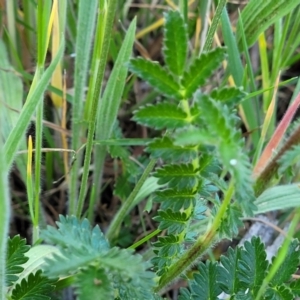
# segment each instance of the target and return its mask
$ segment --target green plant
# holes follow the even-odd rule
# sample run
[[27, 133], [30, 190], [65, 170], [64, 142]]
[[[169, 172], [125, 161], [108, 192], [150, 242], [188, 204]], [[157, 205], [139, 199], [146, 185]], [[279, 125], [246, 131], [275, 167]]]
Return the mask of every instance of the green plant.
[[[164, 65], [142, 58], [130, 59], [136, 24], [135, 18], [130, 24], [119, 51], [113, 58], [114, 66], [104, 89], [103, 84], [104, 73], [112, 38], [112, 31], [117, 1], [99, 1], [99, 12], [96, 17], [97, 1], [79, 1], [78, 8], [69, 1], [68, 5], [73, 9], [78, 9], [78, 27], [72, 28], [72, 15], [67, 14], [67, 1], [53, 2], [53, 6], [38, 0], [38, 54], [37, 69], [24, 106], [17, 120], [13, 120], [9, 129], [0, 139], [0, 183], [2, 224], [1, 247], [2, 263], [0, 267], [1, 297], [11, 299], [54, 299], [62, 288], [73, 286], [78, 299], [161, 299], [166, 288], [180, 277], [188, 282], [189, 287], [181, 290], [180, 299], [219, 299], [221, 293], [226, 293], [229, 299], [293, 299], [299, 295], [299, 280], [290, 279], [300, 261], [299, 242], [293, 236], [300, 214], [299, 207], [295, 211], [287, 237], [273, 262], [267, 262], [264, 246], [258, 237], [254, 237], [242, 247], [232, 248], [216, 262], [210, 261], [200, 262], [216, 243], [237, 236], [244, 217], [273, 210], [300, 206], [297, 167], [299, 135], [299, 122], [292, 125], [289, 134], [285, 135], [300, 101], [298, 94], [275, 131], [273, 90], [281, 67], [286, 66], [292, 55], [287, 55], [281, 62], [275, 61], [276, 73], [271, 76], [266, 65], [262, 66], [263, 80], [262, 90], [256, 91], [252, 67], [243, 68], [238, 51], [244, 51], [249, 63], [248, 48], [260, 37], [263, 42], [262, 32], [275, 21], [277, 38], [283, 21], [286, 35], [294, 33], [290, 27], [295, 17], [291, 12], [299, 3], [291, 0], [286, 8], [283, 1], [268, 4], [271, 10], [258, 12], [257, 19], [263, 26], [257, 29], [250, 13], [258, 9], [251, 0], [239, 17], [237, 40], [233, 35], [224, 6], [226, 2], [220, 0], [202, 52], [190, 51], [188, 33], [188, 7], [186, 1], [180, 1], [181, 11], [171, 10], [165, 13], [163, 49]], [[59, 68], [65, 45], [61, 32], [56, 37], [60, 45], [48, 68], [44, 68], [51, 27], [53, 22], [65, 29], [67, 25], [76, 50], [75, 73], [75, 93], [72, 101], [72, 149], [66, 149], [76, 154], [68, 178], [70, 199], [68, 210], [72, 216], [60, 216], [57, 228], [50, 226], [41, 231], [40, 184], [42, 149], [43, 111], [42, 97], [54, 72]], [[30, 216], [33, 226], [33, 247], [25, 246], [26, 242], [18, 236], [7, 240], [9, 208], [7, 181], [8, 173], [35, 110], [36, 114], [35, 169], [32, 177], [32, 145], [30, 140], [28, 146], [27, 190]], [[126, 84], [128, 69], [155, 89], [160, 98], [145, 105], [138, 105], [133, 114], [133, 120], [155, 133], [155, 137], [148, 139], [124, 139], [116, 119]], [[100, 196], [104, 162], [107, 152], [115, 159], [120, 159], [125, 170], [117, 181], [114, 192], [124, 201], [104, 234], [98, 226], [92, 227], [95, 205]], [[119, 248], [123, 224], [130, 210], [150, 194], [159, 207], [153, 219], [158, 223], [158, 228], [126, 249]], [[130, 158], [127, 145], [145, 145], [147, 155], [142, 157], [138, 167]], [[251, 139], [255, 154], [248, 146], [241, 130], [242, 121], [249, 130], [255, 129], [264, 118], [263, 129], [258, 129]], [[226, 47], [210, 48], [220, 19]], [[133, 253], [136, 248], [157, 235], [157, 239], [150, 247], [150, 257]], [[93, 186], [85, 207], [93, 148], [94, 152]], [[221, 82], [215, 75], [227, 57], [229, 65]], [[254, 114], [259, 103], [255, 97], [267, 91], [263, 99], [264, 111]], [[278, 57], [283, 45], [283, 39], [276, 42], [274, 57]], [[82, 178], [79, 185], [78, 173], [83, 159], [82, 147], [85, 147]], [[50, 91], [61, 97], [65, 93], [52, 86]], [[82, 100], [87, 80], [89, 88], [84, 105]], [[267, 59], [261, 42], [261, 60]], [[94, 24], [97, 16], [95, 41], [93, 41]], [[290, 203], [286, 202], [288, 192], [293, 197]], [[87, 60], [94, 42], [91, 62]], [[248, 75], [252, 80], [251, 85], [245, 79]], [[41, 245], [40, 238], [49, 245]], [[24, 10], [28, 15], [30, 10], [25, 6]], [[212, 88], [206, 87], [210, 79]], [[86, 144], [82, 142], [87, 132]], [[65, 169], [69, 168], [64, 157]], [[279, 19], [289, 13], [285, 20]], [[89, 221], [82, 217], [87, 214]], [[265, 146], [267, 137], [270, 143]]]

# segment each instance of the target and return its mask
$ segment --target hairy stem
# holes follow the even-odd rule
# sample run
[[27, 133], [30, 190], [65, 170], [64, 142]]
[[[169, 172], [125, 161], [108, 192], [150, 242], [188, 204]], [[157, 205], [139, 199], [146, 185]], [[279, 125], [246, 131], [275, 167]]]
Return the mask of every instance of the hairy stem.
[[198, 238], [194, 245], [187, 251], [183, 255], [179, 260], [172, 265], [170, 267], [167, 274], [161, 277], [159, 284], [155, 289], [155, 292], [159, 292], [161, 290], [167, 285], [169, 284], [185, 271], [191, 267], [204, 253], [211, 245], [215, 239], [218, 230], [223, 218], [229, 205], [234, 192], [234, 184], [232, 180], [226, 193], [222, 204], [214, 220], [212, 225], [205, 235]]

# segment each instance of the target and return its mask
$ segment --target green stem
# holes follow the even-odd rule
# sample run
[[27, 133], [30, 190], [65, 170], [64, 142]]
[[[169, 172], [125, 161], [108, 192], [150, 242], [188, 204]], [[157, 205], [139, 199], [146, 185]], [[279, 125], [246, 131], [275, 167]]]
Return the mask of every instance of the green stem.
[[144, 172], [126, 201], [125, 201], [116, 215], [112, 221], [106, 235], [107, 238], [110, 242], [116, 236], [119, 230], [119, 228], [127, 213], [129, 209], [133, 203], [139, 191], [147, 178], [154, 167], [156, 163], [156, 159], [152, 159], [149, 163], [144, 171]]
[[210, 27], [208, 33], [204, 47], [203, 51], [205, 52], [210, 51], [212, 46], [214, 35], [217, 29], [219, 23], [220, 17], [221, 19], [222, 12], [226, 5], [227, 0], [219, 0], [218, 7], [217, 5], [216, 11], [214, 16]]
[[[35, 172], [34, 181], [35, 185], [34, 198], [35, 199], [34, 206], [34, 220], [32, 220], [33, 224], [33, 231], [32, 242], [33, 244], [38, 240], [39, 236], [39, 232], [38, 228], [39, 223], [40, 205], [39, 206], [40, 200], [40, 185], [41, 171], [42, 151], [41, 153], [42, 146], [42, 142], [43, 120], [43, 101], [40, 101], [37, 108], [36, 120], [36, 124], [35, 145]], [[42, 73], [42, 69], [40, 74], [41, 75]], [[38, 78], [40, 78], [39, 75]]]
[[184, 253], [182, 257], [172, 265], [170, 267], [166, 275], [162, 276], [160, 279], [159, 284], [154, 291], [158, 292], [164, 288], [165, 286], [169, 284], [179, 276], [186, 270], [190, 268], [203, 254], [211, 245], [215, 239], [217, 231], [225, 215], [227, 209], [229, 205], [234, 192], [234, 185], [233, 181], [231, 181], [221, 206], [214, 220], [212, 225], [205, 235], [200, 237], [190, 249]]
[[181, 11], [184, 18], [185, 23], [188, 24], [188, 0], [180, 0], [179, 4], [180, 8], [180, 12]]
[[105, 26], [103, 44], [98, 71], [97, 72], [95, 90], [92, 103], [91, 115], [88, 130], [88, 135], [86, 147], [86, 151], [84, 161], [82, 180], [76, 213], [77, 217], [81, 217], [85, 197], [86, 195], [89, 170], [93, 145], [93, 139], [96, 125], [98, 108], [101, 90], [101, 87], [105, 69], [108, 54], [109, 46], [116, 8], [118, 0], [112, 0], [108, 2], [107, 17]]

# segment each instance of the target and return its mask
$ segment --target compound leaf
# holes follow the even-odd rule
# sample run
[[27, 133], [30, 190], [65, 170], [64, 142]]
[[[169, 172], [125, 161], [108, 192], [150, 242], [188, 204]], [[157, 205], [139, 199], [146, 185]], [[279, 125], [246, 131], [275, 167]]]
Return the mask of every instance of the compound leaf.
[[168, 183], [169, 188], [170, 187], [187, 188], [192, 188], [196, 186], [197, 186], [198, 182], [197, 176], [198, 172], [197, 171], [192, 164], [174, 164], [170, 165], [165, 165], [165, 166], [161, 168], [156, 170], [154, 174], [155, 177], [159, 178], [158, 182], [159, 184], [163, 184]]
[[15, 235], [12, 239], [8, 238], [8, 244], [6, 266], [6, 282], [8, 286], [12, 285], [18, 278], [17, 274], [21, 273], [24, 269], [21, 265], [27, 262], [29, 258], [24, 255], [25, 253], [29, 251], [30, 247], [30, 246], [26, 245], [26, 239], [21, 239], [19, 235]]
[[164, 46], [163, 51], [166, 63], [169, 69], [173, 74], [178, 76], [182, 75], [183, 71], [185, 67], [187, 52], [187, 29], [184, 21], [182, 17], [178, 11], [170, 11], [164, 15], [166, 20], [164, 28]]
[[75, 251], [89, 253], [100, 253], [109, 249], [109, 246], [107, 241], [100, 229], [99, 226], [95, 226], [92, 230], [90, 224], [87, 219], [80, 221], [74, 216], [67, 216], [65, 217], [60, 215], [60, 221], [56, 222], [58, 226], [58, 229], [48, 225], [47, 230], [42, 231], [42, 235], [44, 239], [50, 243], [59, 245], [61, 248], [70, 250], [70, 252]]
[[241, 210], [237, 205], [233, 204], [229, 206], [228, 207], [226, 211], [226, 217], [223, 219], [219, 229], [221, 237], [231, 239], [238, 234], [239, 230], [239, 229], [243, 227], [243, 222], [240, 220], [243, 216]]
[[104, 269], [97, 268], [96, 266], [89, 266], [88, 268], [84, 269], [76, 276], [76, 280], [74, 285], [76, 288], [76, 293], [79, 297], [78, 296], [78, 300], [84, 300], [95, 299], [104, 300], [108, 299], [113, 298], [113, 294], [114, 290], [110, 279], [106, 274]]
[[256, 296], [258, 291], [260, 288], [266, 275], [266, 271], [268, 267], [269, 263], [266, 259], [266, 253], [264, 248], [264, 244], [262, 243], [258, 237], [252, 237], [251, 242], [247, 241], [244, 244], [244, 249], [241, 250], [240, 259], [238, 264], [239, 268], [239, 280], [244, 284], [245, 288], [249, 288], [254, 296]]
[[184, 88], [183, 94], [186, 99], [191, 97], [198, 88], [204, 85], [207, 79], [212, 75], [215, 70], [220, 64], [225, 57], [225, 48], [218, 48], [210, 52], [205, 53], [195, 60], [188, 71], [184, 73], [181, 83]]
[[179, 145], [175, 145], [171, 138], [164, 136], [164, 137], [155, 139], [151, 142], [148, 145], [146, 150], [151, 153], [151, 157], [156, 158], [160, 158], [167, 162], [172, 162], [172, 161], [176, 162], [180, 161], [184, 162], [188, 162], [197, 157], [198, 152], [196, 147], [192, 145], [190, 146], [186, 145], [183, 149], [183, 147]]
[[201, 262], [198, 266], [199, 273], [194, 274], [194, 279], [191, 283], [190, 286], [192, 293], [193, 299], [202, 300], [213, 299], [217, 300], [219, 295], [222, 291], [219, 284], [218, 277], [218, 269], [217, 264], [207, 261], [207, 263], [205, 264]]
[[215, 135], [218, 139], [217, 149], [221, 161], [226, 169], [230, 171], [234, 178], [236, 183], [236, 191], [235, 195], [244, 212], [249, 215], [251, 215], [256, 207], [253, 203], [255, 199], [252, 183], [251, 168], [249, 160], [243, 149], [243, 139], [240, 131], [236, 129], [236, 119], [229, 110], [227, 106], [222, 105], [206, 95], [198, 93], [196, 96], [199, 102], [199, 105], [203, 112], [210, 111], [207, 113], [202, 113], [202, 117], [205, 122], [210, 133]]
[[50, 280], [42, 275], [42, 271], [40, 270], [34, 274], [30, 273], [27, 279], [23, 279], [20, 284], [17, 284], [12, 292], [12, 300], [50, 300], [49, 293], [54, 290], [56, 280]]
[[183, 127], [189, 124], [189, 121], [185, 112], [177, 105], [169, 103], [157, 103], [159, 104], [145, 106], [136, 111], [133, 119], [139, 123], [143, 125], [157, 129], [173, 129]]
[[274, 288], [269, 288], [267, 289], [265, 294], [264, 297], [265, 300], [291, 300], [295, 299], [294, 296], [290, 290], [285, 285], [281, 285]]
[[197, 196], [196, 190], [184, 188], [185, 189], [177, 189], [173, 188], [175, 189], [165, 189], [161, 191], [157, 191], [155, 196], [154, 201], [159, 202], [161, 202], [161, 208], [165, 210], [169, 208], [175, 210], [173, 211], [178, 211], [183, 208], [184, 209], [185, 209], [189, 208], [192, 204], [194, 207]]
[[136, 73], [139, 77], [146, 81], [157, 90], [164, 95], [180, 100], [183, 98], [180, 91], [180, 86], [166, 70], [156, 62], [151, 61], [140, 58], [130, 60], [129, 64], [129, 68], [132, 72]]
[[220, 273], [219, 281], [220, 279], [220, 285], [223, 291], [227, 294], [231, 295], [238, 292], [238, 291], [240, 287], [240, 281], [238, 277], [238, 265], [240, 257], [240, 248], [238, 248], [234, 250], [230, 247], [227, 252], [227, 255], [222, 255], [220, 259], [223, 268], [220, 268], [219, 275]]
[[294, 240], [293, 240], [289, 246], [288, 252], [285, 257], [284, 261], [285, 262], [281, 264], [273, 278], [272, 277], [271, 284], [274, 286], [280, 285], [284, 283], [290, 279], [292, 274], [296, 272], [298, 264], [299, 264], [300, 250], [298, 249], [299, 245], [299, 241], [296, 239]]
[[299, 279], [297, 280], [296, 280], [292, 282], [291, 282], [290, 286], [289, 286], [294, 295], [295, 295], [299, 297], [300, 295], [300, 279]]
[[210, 97], [221, 102], [231, 106], [238, 105], [239, 103], [247, 94], [248, 93], [244, 92], [242, 88], [232, 87], [221, 87], [223, 88], [218, 88], [213, 90], [210, 94]]
[[179, 234], [184, 230], [186, 226], [186, 222], [189, 220], [189, 216], [184, 212], [180, 212], [180, 211], [175, 212], [170, 209], [166, 209], [168, 210], [159, 210], [157, 216], [153, 218], [156, 221], [160, 222], [159, 229], [163, 230], [167, 228], [168, 234]]

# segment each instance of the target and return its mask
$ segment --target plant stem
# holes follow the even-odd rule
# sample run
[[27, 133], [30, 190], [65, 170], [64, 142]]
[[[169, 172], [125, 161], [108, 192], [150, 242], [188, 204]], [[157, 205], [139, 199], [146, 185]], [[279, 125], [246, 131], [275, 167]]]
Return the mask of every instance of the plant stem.
[[112, 221], [106, 235], [107, 238], [110, 242], [116, 236], [119, 230], [119, 228], [127, 213], [142, 186], [149, 175], [156, 163], [156, 159], [151, 159], [144, 172], [126, 201], [125, 201], [116, 215]]
[[97, 75], [96, 79], [95, 90], [92, 103], [91, 115], [88, 129], [88, 133], [84, 163], [82, 179], [82, 183], [80, 189], [78, 204], [76, 211], [77, 218], [81, 216], [85, 197], [86, 195], [89, 170], [93, 145], [93, 139], [96, 125], [98, 108], [101, 91], [101, 87], [105, 69], [107, 59], [112, 28], [114, 20], [115, 13], [117, 5], [118, 0], [112, 0], [108, 2], [107, 16], [104, 33], [103, 45], [101, 54], [100, 59], [99, 67], [97, 71]]
[[186, 270], [192, 266], [211, 245], [214, 240], [216, 236], [217, 231], [225, 215], [227, 209], [229, 205], [234, 192], [234, 183], [235, 182], [231, 181], [221, 206], [218, 213], [215, 217], [212, 225], [205, 235], [200, 237], [190, 249], [184, 253], [182, 257], [172, 265], [170, 267], [166, 275], [161, 277], [158, 285], [154, 291], [158, 292], [164, 288], [165, 286], [169, 284], [174, 280]]

